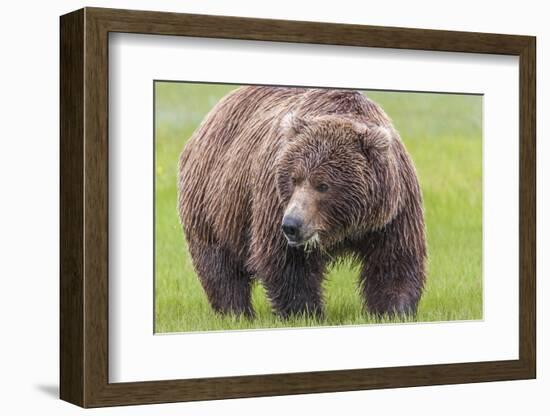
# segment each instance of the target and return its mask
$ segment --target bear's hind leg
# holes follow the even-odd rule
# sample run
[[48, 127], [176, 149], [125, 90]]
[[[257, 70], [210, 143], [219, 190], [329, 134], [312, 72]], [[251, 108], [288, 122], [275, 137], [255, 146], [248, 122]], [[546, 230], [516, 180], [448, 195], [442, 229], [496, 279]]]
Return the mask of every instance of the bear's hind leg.
[[203, 288], [213, 309], [218, 313], [225, 314], [243, 315], [247, 317], [253, 317], [254, 313], [251, 302], [251, 296], [252, 276], [246, 272], [242, 264], [233, 253], [222, 247], [200, 243], [190, 243], [189, 247], [193, 262]]

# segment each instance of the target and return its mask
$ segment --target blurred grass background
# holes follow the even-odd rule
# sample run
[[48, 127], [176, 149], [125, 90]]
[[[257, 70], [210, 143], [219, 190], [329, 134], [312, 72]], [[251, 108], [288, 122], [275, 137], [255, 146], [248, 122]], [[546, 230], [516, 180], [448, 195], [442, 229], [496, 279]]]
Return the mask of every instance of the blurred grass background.
[[[423, 193], [429, 254], [427, 284], [415, 322], [482, 319], [482, 97], [469, 95], [366, 91], [366, 95], [381, 105], [392, 119], [415, 163]], [[345, 265], [331, 270], [325, 284], [326, 318], [321, 322], [300, 316], [284, 322], [273, 315], [261, 284], [256, 284], [253, 293], [253, 303], [257, 314], [254, 320], [218, 316], [212, 311], [193, 268], [178, 218], [176, 205], [177, 193], [176, 184], [178, 157], [185, 143], [203, 118], [219, 99], [238, 86], [226, 85], [155, 82], [155, 209], [156, 242], [155, 265], [155, 333], [216, 330], [361, 324], [380, 322], [362, 311], [357, 285], [358, 271]]]

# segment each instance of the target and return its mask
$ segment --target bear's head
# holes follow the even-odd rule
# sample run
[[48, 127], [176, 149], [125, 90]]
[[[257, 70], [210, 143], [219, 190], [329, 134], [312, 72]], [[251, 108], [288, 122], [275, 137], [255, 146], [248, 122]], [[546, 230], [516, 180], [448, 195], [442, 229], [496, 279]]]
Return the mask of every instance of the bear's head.
[[283, 118], [280, 125], [280, 132], [283, 143], [276, 164], [277, 188], [284, 212], [281, 221], [282, 231], [290, 246], [316, 246], [329, 247], [343, 241], [383, 227], [396, 215], [401, 194], [398, 167], [398, 156], [395, 151], [395, 141], [400, 140], [391, 126], [383, 126], [358, 120], [354, 116], [330, 115], [311, 117], [303, 117], [290, 113]]

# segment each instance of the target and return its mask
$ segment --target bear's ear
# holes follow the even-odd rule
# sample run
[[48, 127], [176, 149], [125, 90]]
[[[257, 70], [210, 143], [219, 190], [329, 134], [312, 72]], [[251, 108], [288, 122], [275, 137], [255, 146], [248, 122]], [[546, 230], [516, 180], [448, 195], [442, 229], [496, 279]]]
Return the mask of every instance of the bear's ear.
[[307, 121], [303, 118], [297, 115], [293, 112], [289, 112], [282, 118], [280, 126], [283, 138], [292, 138], [296, 136], [302, 132], [307, 125]]
[[374, 152], [381, 154], [385, 154], [388, 150], [392, 142], [393, 138], [392, 130], [389, 127], [372, 124], [354, 123], [354, 129], [360, 136], [360, 143], [362, 151], [368, 156]]

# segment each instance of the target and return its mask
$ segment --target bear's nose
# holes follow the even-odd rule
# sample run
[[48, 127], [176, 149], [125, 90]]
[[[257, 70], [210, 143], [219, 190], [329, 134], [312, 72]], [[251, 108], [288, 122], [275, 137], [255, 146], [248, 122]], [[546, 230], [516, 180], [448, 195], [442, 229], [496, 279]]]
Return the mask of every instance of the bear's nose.
[[302, 221], [298, 218], [289, 216], [283, 218], [282, 229], [284, 233], [289, 240], [296, 241], [299, 239], [300, 230], [302, 225]]

